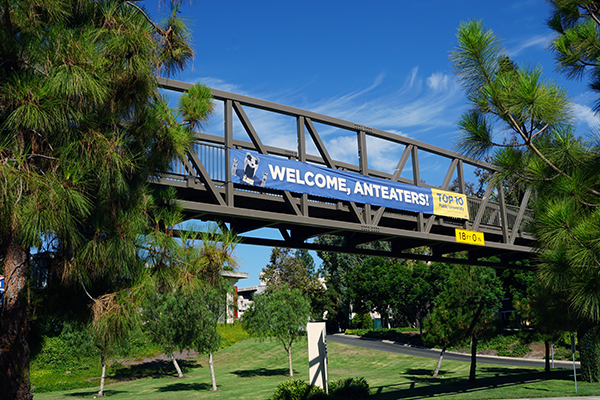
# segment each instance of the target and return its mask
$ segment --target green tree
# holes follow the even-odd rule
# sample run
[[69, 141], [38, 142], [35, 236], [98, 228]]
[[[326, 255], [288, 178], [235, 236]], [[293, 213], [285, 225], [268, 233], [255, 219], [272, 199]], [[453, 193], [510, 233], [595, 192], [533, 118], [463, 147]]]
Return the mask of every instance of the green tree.
[[432, 343], [443, 346], [436, 369], [437, 373], [441, 364], [443, 356], [447, 347], [466, 340], [471, 340], [471, 363], [469, 381], [475, 380], [476, 366], [476, 356], [478, 340], [494, 326], [494, 313], [498, 311], [503, 292], [501, 283], [493, 269], [486, 267], [476, 267], [456, 265], [450, 271], [446, 285], [440, 294], [435, 298], [435, 306], [431, 318], [427, 323], [428, 340]]
[[192, 260], [200, 260], [201, 275], [208, 286], [208, 290], [205, 294], [205, 302], [207, 306], [207, 313], [210, 329], [203, 332], [203, 350], [209, 354], [209, 366], [213, 391], [217, 390], [214, 366], [213, 353], [219, 349], [220, 337], [216, 329], [218, 321], [226, 317], [227, 303], [227, 294], [231, 292], [233, 288], [220, 273], [225, 270], [234, 270], [237, 266], [237, 262], [234, 256], [234, 251], [238, 241], [237, 237], [231, 232], [226, 230], [219, 234], [215, 231], [204, 233], [201, 237], [201, 246], [193, 248], [191, 255]]
[[428, 319], [425, 320], [425, 326], [426, 330], [425, 343], [429, 344], [433, 346], [441, 347], [440, 355], [432, 376], [437, 377], [440, 370], [445, 353], [448, 347], [461, 344], [464, 340], [464, 321], [461, 321], [462, 315], [454, 311], [453, 304], [447, 304], [446, 301], [450, 300], [449, 296], [439, 296], [436, 300], [436, 306], [433, 310]]
[[323, 314], [327, 307], [328, 297], [324, 286], [319, 279], [314, 267], [314, 261], [311, 255], [305, 250], [297, 250], [294, 252], [287, 248], [279, 248], [277, 247], [272, 249], [269, 263], [262, 270], [261, 280], [265, 283], [267, 293], [278, 290], [284, 286], [301, 290], [311, 303], [311, 317], [316, 320], [323, 320]]
[[147, 220], [143, 216], [147, 177], [161, 171], [167, 171], [172, 158], [185, 152], [191, 140], [190, 132], [173, 126], [176, 120], [158, 94], [155, 73], [170, 74], [182, 68], [192, 55], [185, 27], [177, 15], [178, 2], [173, 2], [170, 14], [163, 24], [154, 23], [138, 2], [103, 0], [74, 0], [54, 1], [13, 0], [0, 3], [0, 133], [0, 251], [6, 283], [0, 330], [0, 398], [30, 399], [29, 368], [29, 346], [30, 320], [26, 295], [29, 270], [30, 249], [52, 242], [56, 255], [62, 258], [61, 268], [66, 277], [89, 282], [100, 276], [133, 277], [140, 265], [135, 246], [137, 236]]
[[545, 372], [550, 372], [550, 347], [551, 341], [558, 340], [565, 331], [571, 331], [578, 325], [572, 311], [569, 307], [567, 293], [556, 292], [546, 286], [539, 280], [532, 283], [525, 294], [515, 299], [514, 304], [520, 316], [525, 320], [534, 328], [543, 335], [545, 346]]
[[304, 334], [310, 311], [310, 302], [299, 289], [292, 289], [284, 286], [268, 294], [255, 295], [253, 303], [243, 316], [242, 321], [243, 327], [251, 334], [262, 338], [271, 337], [281, 342], [288, 355], [290, 377], [293, 377], [292, 356], [292, 344], [296, 339]]
[[[348, 273], [369, 257], [364, 255], [350, 254], [339, 252], [317, 251], [318, 256], [322, 259], [320, 274], [324, 277], [327, 283], [327, 291], [330, 307], [328, 311], [328, 329], [336, 330], [349, 328], [350, 309], [350, 300], [347, 293], [348, 283]], [[323, 235], [316, 238], [314, 242], [321, 245], [337, 247], [344, 247], [346, 239], [342, 236], [328, 235]], [[372, 243], [365, 243], [357, 246], [361, 248], [381, 250], [382, 249], [389, 249], [389, 243], [383, 242], [374, 242]]]
[[130, 298], [122, 293], [116, 294], [112, 293], [95, 299], [92, 305], [93, 315], [93, 319], [91, 325], [91, 332], [93, 341], [100, 352], [101, 367], [102, 371], [99, 390], [96, 397], [103, 397], [108, 357], [112, 354], [117, 346], [126, 342], [129, 338], [131, 333], [135, 328], [136, 314], [127, 303]]
[[167, 190], [158, 201], [163, 204], [152, 214], [154, 230], [144, 237], [140, 245], [146, 254], [146, 262], [145, 275], [135, 289], [144, 305], [144, 318], [146, 329], [156, 343], [162, 346], [166, 353], [170, 355], [180, 378], [182, 374], [173, 355], [174, 350], [194, 349], [199, 352], [209, 354], [209, 366], [213, 390], [217, 390], [214, 368], [213, 353], [219, 349], [220, 337], [217, 331], [217, 323], [224, 318], [227, 307], [227, 295], [233, 290], [221, 273], [225, 270], [234, 270], [237, 266], [234, 254], [235, 247], [238, 242], [237, 237], [229, 231], [219, 232], [216, 227], [200, 233], [191, 229], [187, 231], [179, 230], [176, 238], [175, 226], [182, 221], [181, 208], [173, 197], [172, 190]]
[[400, 269], [395, 290], [394, 300], [392, 304], [392, 308], [397, 318], [409, 323], [412, 326], [419, 326], [422, 339], [423, 333], [423, 321], [428, 316], [432, 309], [434, 304], [434, 299], [439, 295], [446, 283], [449, 270], [454, 267], [443, 263], [435, 263], [428, 264], [421, 262], [417, 262], [404, 265]]
[[[179, 378], [184, 377], [173, 352], [191, 349], [201, 352], [214, 351], [219, 347], [220, 339], [216, 329], [218, 319], [223, 316], [226, 300], [226, 292], [212, 289], [206, 285], [192, 290], [180, 290], [159, 294], [147, 301], [143, 309], [142, 317], [144, 330], [150, 333], [152, 340], [159, 345], [172, 361]], [[214, 368], [211, 372], [211, 378], [214, 374]]]
[[[552, 8], [552, 14], [548, 21], [548, 26], [558, 34], [551, 43], [551, 49], [554, 53], [558, 64], [558, 69], [571, 79], [580, 79], [587, 75], [590, 90], [600, 95], [600, 38], [598, 34], [600, 23], [600, 5], [599, 1], [555, 0], [548, 0]], [[600, 110], [600, 103], [597, 99], [594, 107], [596, 111]]]
[[379, 257], [371, 257], [359, 264], [352, 270], [347, 273], [348, 287], [348, 297], [351, 301], [356, 311], [361, 311], [376, 312], [380, 314], [382, 325], [388, 328], [389, 324], [389, 313], [391, 306], [395, 301], [397, 294], [397, 287], [401, 284], [402, 276], [400, 264], [394, 264], [391, 259]]
[[[572, 119], [571, 106], [563, 89], [552, 82], [543, 81], [540, 68], [520, 68], [505, 56], [499, 41], [490, 30], [485, 30], [480, 22], [462, 24], [458, 33], [459, 46], [450, 55], [457, 76], [465, 88], [471, 107], [459, 122], [462, 133], [458, 148], [472, 156], [480, 156], [493, 151], [493, 162], [501, 167], [502, 171], [496, 178], [514, 178], [535, 189], [533, 205], [535, 220], [533, 228], [539, 242], [540, 279], [554, 291], [568, 293], [570, 306], [579, 318], [578, 337], [585, 342], [586, 332], [591, 332], [590, 338], [596, 337], [594, 333], [600, 319], [600, 280], [596, 274], [600, 262], [599, 227], [600, 215], [600, 186], [598, 146], [575, 136], [570, 125]], [[586, 29], [595, 28], [594, 12], [580, 14], [574, 1], [554, 1], [555, 14], [550, 23], [561, 35], [554, 43], [560, 65], [574, 76], [585, 70], [585, 49], [593, 52], [594, 44], [581, 35]], [[596, 351], [600, 346], [581, 347], [584, 379], [591, 381], [600, 381], [600, 370], [590, 374], [591, 369], [585, 366], [586, 360], [599, 358], [600, 354], [587, 356], [585, 351]], [[513, 140], [507, 143], [495, 139], [498, 131], [511, 132]], [[586, 2], [582, 9], [595, 10], [594, 2]], [[568, 59], [570, 53], [574, 58]]]

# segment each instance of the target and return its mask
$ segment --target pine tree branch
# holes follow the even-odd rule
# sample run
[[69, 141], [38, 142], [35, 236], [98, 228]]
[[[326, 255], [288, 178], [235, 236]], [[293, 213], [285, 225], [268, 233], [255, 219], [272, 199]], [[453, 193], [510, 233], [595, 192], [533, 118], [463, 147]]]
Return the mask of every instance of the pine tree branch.
[[80, 278], [80, 282], [85, 293], [92, 301], [96, 301], [95, 300], [90, 294], [87, 290], [83, 281], [81, 274], [79, 274]]
[[[538, 132], [534, 133], [531, 137], [532, 140], [537, 136], [544, 132], [549, 126], [549, 125], [547, 122], [546, 125], [539, 130]], [[533, 120], [532, 123], [532, 129], [530, 130], [533, 130]]]
[[582, 5], [582, 7], [587, 10], [589, 14], [588, 16], [594, 20], [598, 25], [600, 25], [600, 21], [596, 15], [594, 13], [589, 6], [590, 5]]
[[161, 36], [166, 36], [166, 35], [165, 31], [156, 24], [139, 6], [131, 1], [125, 1], [125, 3], [133, 7], [139, 11], [142, 15], [156, 30]]
[[[523, 139], [528, 147], [550, 167], [551, 169], [572, 181], [573, 178], [557, 167], [540, 152], [539, 150], [531, 141], [518, 125], [511, 114], [507, 114], [510, 119], [511, 123], [515, 126], [517, 131]], [[600, 196], [600, 192], [588, 187], [584, 188], [596, 196]]]

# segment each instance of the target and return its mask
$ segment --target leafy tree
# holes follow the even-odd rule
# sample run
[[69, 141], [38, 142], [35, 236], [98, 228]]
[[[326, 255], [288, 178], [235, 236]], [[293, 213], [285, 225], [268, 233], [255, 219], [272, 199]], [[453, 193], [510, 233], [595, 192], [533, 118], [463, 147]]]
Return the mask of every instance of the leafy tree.
[[225, 270], [233, 270], [238, 266], [234, 256], [234, 249], [238, 242], [237, 237], [229, 231], [225, 231], [218, 235], [214, 232], [204, 233], [201, 237], [201, 247], [193, 247], [191, 254], [192, 260], [200, 260], [201, 276], [208, 285], [208, 289], [205, 293], [205, 301], [207, 308], [207, 315], [210, 328], [203, 331], [203, 351], [209, 353], [209, 366], [213, 391], [217, 390], [214, 366], [213, 353], [219, 349], [220, 337], [216, 329], [218, 322], [225, 316], [227, 295], [232, 289], [226, 279], [222, 277], [221, 272]]
[[275, 247], [272, 250], [269, 263], [262, 270], [261, 278], [267, 287], [267, 290], [276, 290], [284, 286], [288, 286], [291, 288], [298, 288], [304, 292], [308, 292], [312, 286], [318, 286], [320, 285], [313, 269], [310, 268], [312, 263], [307, 258], [311, 256], [306, 252], [301, 258], [294, 254], [291, 249]]
[[292, 358], [292, 344], [298, 337], [303, 336], [310, 312], [310, 302], [299, 289], [291, 289], [286, 286], [282, 287], [268, 294], [262, 294], [254, 296], [254, 302], [242, 317], [243, 328], [251, 334], [262, 338], [271, 337], [281, 342], [288, 356], [290, 376], [293, 377]]
[[184, 25], [177, 16], [178, 1], [174, 1], [170, 14], [163, 24], [155, 23], [137, 2], [104, 0], [74, 0], [52, 1], [15, 0], [0, 3], [0, 133], [0, 251], [6, 283], [0, 330], [0, 398], [31, 399], [29, 379], [29, 345], [30, 321], [26, 293], [29, 270], [30, 248], [50, 245], [62, 261], [61, 272], [67, 277], [89, 283], [101, 276], [133, 278], [140, 265], [135, 246], [136, 238], [146, 220], [143, 214], [147, 177], [161, 171], [166, 171], [172, 158], [185, 152], [192, 138], [190, 132], [173, 126], [177, 121], [160, 98], [157, 90], [156, 73], [171, 74], [182, 68], [192, 55]]
[[[465, 88], [471, 107], [459, 122], [462, 133], [458, 148], [472, 156], [480, 156], [493, 151], [493, 162], [503, 169], [496, 179], [515, 178], [536, 190], [533, 205], [535, 216], [534, 230], [540, 245], [540, 278], [552, 290], [569, 294], [569, 305], [579, 317], [578, 335], [582, 341], [588, 332], [592, 332], [590, 338], [595, 338], [594, 330], [600, 320], [600, 281], [597, 274], [600, 257], [599, 237], [600, 207], [600, 186], [598, 146], [575, 136], [570, 125], [572, 119], [571, 106], [563, 89], [552, 82], [543, 81], [540, 68], [520, 68], [505, 56], [498, 40], [490, 30], [485, 31], [481, 23], [471, 22], [460, 26], [458, 34], [459, 45], [450, 57], [457, 76]], [[586, 51], [596, 51], [590, 33], [599, 27], [593, 19], [596, 15], [595, 2], [585, 2], [580, 8], [587, 11], [580, 15], [577, 2], [553, 0], [555, 13], [549, 24], [562, 35], [553, 43], [560, 65], [574, 76], [584, 71]], [[600, 358], [600, 353], [588, 356], [585, 351], [595, 351], [599, 346], [587, 346], [581, 349], [584, 372], [591, 370], [585, 366], [586, 360]], [[510, 132], [514, 140], [507, 143], [495, 139], [494, 127], [500, 127], [503, 132]], [[600, 380], [599, 370], [591, 375], [585, 372], [583, 378], [587, 380]], [[592, 85], [598, 75], [591, 69]]]
[[421, 262], [411, 264], [403, 265], [398, 273], [399, 275], [395, 289], [396, 291], [392, 305], [393, 310], [398, 319], [402, 318], [412, 326], [419, 326], [422, 338], [423, 332], [423, 319], [428, 316], [432, 309], [434, 304], [434, 299], [439, 295], [446, 283], [448, 273], [453, 266], [442, 263], [434, 263], [428, 264]]
[[181, 222], [181, 207], [174, 200], [171, 191], [166, 191], [160, 200], [166, 204], [152, 215], [155, 229], [145, 237], [141, 244], [147, 255], [146, 275], [141, 281], [137, 288], [140, 298], [145, 300], [144, 311], [146, 330], [152, 334], [152, 339], [169, 354], [180, 377], [182, 373], [173, 354], [174, 350], [192, 349], [209, 354], [209, 366], [213, 390], [217, 390], [214, 370], [213, 353], [219, 349], [220, 337], [217, 331], [217, 323], [224, 317], [227, 306], [227, 295], [232, 289], [220, 272], [234, 269], [237, 265], [233, 253], [238, 239], [229, 231], [218, 233], [216, 228], [200, 234], [194, 231], [179, 231], [179, 239], [175, 238], [174, 227]]
[[563, 331], [571, 331], [577, 324], [572, 311], [569, 307], [568, 302], [568, 294], [553, 291], [538, 280], [532, 283], [525, 294], [515, 299], [515, 306], [520, 316], [528, 322], [539, 332], [543, 335], [545, 346], [545, 372], [550, 372], [550, 342], [559, 339]]
[[443, 356], [447, 347], [469, 339], [471, 343], [471, 356], [470, 381], [475, 380], [476, 366], [476, 354], [478, 341], [484, 333], [493, 327], [494, 314], [499, 309], [501, 297], [503, 293], [501, 283], [493, 269], [486, 267], [475, 267], [456, 265], [450, 271], [447, 284], [435, 300], [435, 305], [431, 318], [427, 323], [428, 340], [443, 347], [435, 372], [439, 372]]
[[[218, 319], [222, 316], [226, 301], [226, 293], [206, 286], [191, 290], [181, 290], [160, 294], [147, 302], [142, 315], [145, 330], [150, 333], [154, 342], [159, 344], [172, 361], [176, 369], [179, 378], [184, 377], [174, 355], [174, 351], [182, 351], [188, 349], [193, 349], [199, 352], [214, 351], [218, 348], [220, 342], [216, 327]], [[211, 371], [211, 378], [214, 374], [214, 367]]]
[[437, 377], [440, 370], [445, 353], [447, 348], [453, 346], [460, 344], [464, 341], [464, 323], [461, 321], [462, 315], [454, 311], [452, 304], [444, 303], [449, 300], [449, 296], [441, 296], [436, 299], [436, 306], [430, 316], [425, 322], [425, 326], [427, 333], [425, 338], [425, 342], [435, 346], [441, 347], [441, 351], [435, 368], [432, 376]]
[[389, 326], [389, 310], [397, 294], [396, 290], [400, 283], [402, 277], [400, 264], [393, 264], [390, 259], [379, 257], [373, 257], [367, 259], [347, 273], [348, 285], [348, 297], [352, 302], [357, 311], [363, 311], [376, 312], [380, 314], [384, 326]]
[[[318, 256], [322, 259], [321, 269], [320, 274], [325, 277], [327, 284], [327, 291], [328, 297], [333, 304], [328, 311], [328, 329], [332, 329], [336, 331], [340, 328], [345, 329], [349, 327], [350, 310], [351, 309], [347, 291], [348, 285], [348, 272], [353, 270], [357, 266], [370, 257], [361, 255], [341, 253], [337, 252], [317, 251]], [[341, 247], [345, 246], [345, 238], [341, 236], [326, 235], [315, 238], [316, 243], [323, 245]], [[380, 249], [389, 249], [389, 243], [383, 242], [375, 242], [358, 245], [359, 248]], [[331, 326], [331, 322], [335, 322], [335, 326]]]
[[267, 293], [277, 290], [284, 286], [301, 290], [311, 303], [311, 315], [314, 320], [322, 320], [324, 312], [328, 304], [328, 297], [325, 288], [319, 279], [314, 267], [314, 261], [311, 255], [305, 250], [296, 250], [293, 254], [291, 249], [277, 247], [272, 249], [269, 263], [262, 270], [261, 280], [265, 283]]
[[134, 329], [134, 322], [136, 319], [136, 315], [127, 304], [127, 296], [123, 296], [123, 293], [116, 294], [112, 293], [100, 297], [94, 300], [92, 307], [93, 313], [93, 321], [91, 325], [91, 331], [93, 340], [100, 353], [102, 373], [101, 374], [100, 387], [96, 397], [103, 397], [106, 372], [106, 365], [108, 356], [114, 351], [115, 347], [127, 341], [131, 333]]

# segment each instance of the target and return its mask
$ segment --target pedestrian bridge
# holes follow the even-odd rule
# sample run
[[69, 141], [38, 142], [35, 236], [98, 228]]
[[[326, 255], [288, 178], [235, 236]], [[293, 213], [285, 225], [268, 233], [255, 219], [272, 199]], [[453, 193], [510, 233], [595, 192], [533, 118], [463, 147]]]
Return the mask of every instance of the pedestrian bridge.
[[[531, 220], [531, 211], [526, 207], [531, 193], [525, 192], [520, 205], [505, 205], [504, 188], [488, 185], [482, 198], [466, 196], [465, 170], [477, 168], [493, 174], [499, 172], [496, 166], [458, 154], [448, 150], [374, 128], [304, 110], [219, 90], [213, 90], [214, 99], [224, 120], [220, 134], [197, 133], [197, 139], [185, 158], [175, 162], [171, 172], [154, 179], [153, 184], [175, 187], [187, 218], [220, 222], [224, 228], [234, 231], [247, 244], [320, 250], [401, 258], [511, 268], [510, 263], [532, 257], [534, 238], [526, 226]], [[260, 137], [268, 134], [255, 126], [249, 116], [257, 110], [293, 119], [298, 146], [292, 150], [265, 145]], [[346, 136], [351, 135], [356, 138], [356, 162], [334, 159], [318, 132], [331, 128]], [[368, 159], [369, 149], [367, 145], [373, 138], [398, 151], [396, 168], [384, 171], [373, 169]], [[419, 159], [431, 156], [444, 160], [448, 166], [441, 185], [433, 186], [422, 181]], [[441, 202], [436, 206], [443, 208], [442, 199], [456, 199], [453, 204], [461, 203], [465, 214], [431, 211], [430, 202]], [[169, 91], [184, 92], [192, 84], [159, 78], [160, 87]], [[326, 234], [341, 236], [340, 246], [324, 246], [313, 243], [311, 239]], [[387, 250], [363, 249], [360, 244], [381, 240], [388, 243]]]

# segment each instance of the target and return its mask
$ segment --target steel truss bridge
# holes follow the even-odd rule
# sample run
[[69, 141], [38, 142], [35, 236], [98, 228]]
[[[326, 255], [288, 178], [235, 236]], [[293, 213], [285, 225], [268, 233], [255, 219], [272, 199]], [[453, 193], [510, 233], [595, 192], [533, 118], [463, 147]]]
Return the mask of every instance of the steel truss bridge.
[[[495, 173], [500, 170], [496, 166], [402, 136], [351, 122], [288, 106], [213, 89], [212, 93], [217, 104], [223, 107], [224, 122], [221, 135], [197, 133], [195, 142], [184, 159], [175, 162], [172, 171], [153, 180], [153, 184], [175, 187], [187, 218], [220, 222], [223, 229], [234, 230], [245, 244], [296, 248], [474, 265], [485, 265], [500, 268], [515, 268], [508, 263], [530, 258], [533, 252], [534, 237], [527, 230], [527, 224], [531, 219], [531, 211], [526, 207], [531, 193], [526, 192], [520, 206], [506, 205], [502, 188], [488, 185], [482, 198], [468, 197], [469, 221], [345, 201], [340, 201], [303, 194], [233, 183], [229, 173], [231, 164], [229, 148], [244, 149], [397, 182], [448, 190], [454, 176], [458, 180], [458, 192], [465, 193], [465, 165]], [[255, 109], [296, 119], [297, 149], [292, 150], [264, 145], [260, 133], [253, 125], [247, 111]], [[358, 163], [354, 164], [333, 159], [315, 126], [335, 129], [357, 136]], [[392, 174], [370, 168], [367, 158], [367, 137], [377, 138], [403, 151]], [[421, 181], [419, 157], [428, 154], [445, 159], [450, 164], [441, 186], [431, 186]], [[484, 232], [485, 246], [479, 246], [457, 242], [455, 232], [456, 228]], [[341, 246], [325, 246], [312, 243], [312, 239], [327, 234], [343, 237]], [[193, 85], [183, 82], [159, 78], [162, 89], [183, 92]], [[359, 245], [375, 241], [389, 242], [388, 250], [364, 249]], [[234, 125], [243, 127], [248, 140], [234, 138]], [[318, 151], [319, 155], [307, 154], [307, 133]], [[278, 237], [263, 234], [261, 228], [275, 228]], [[401, 177], [406, 166], [413, 178]], [[499, 202], [490, 201], [491, 193], [496, 193]], [[495, 255], [499, 261], [489, 261]]]

